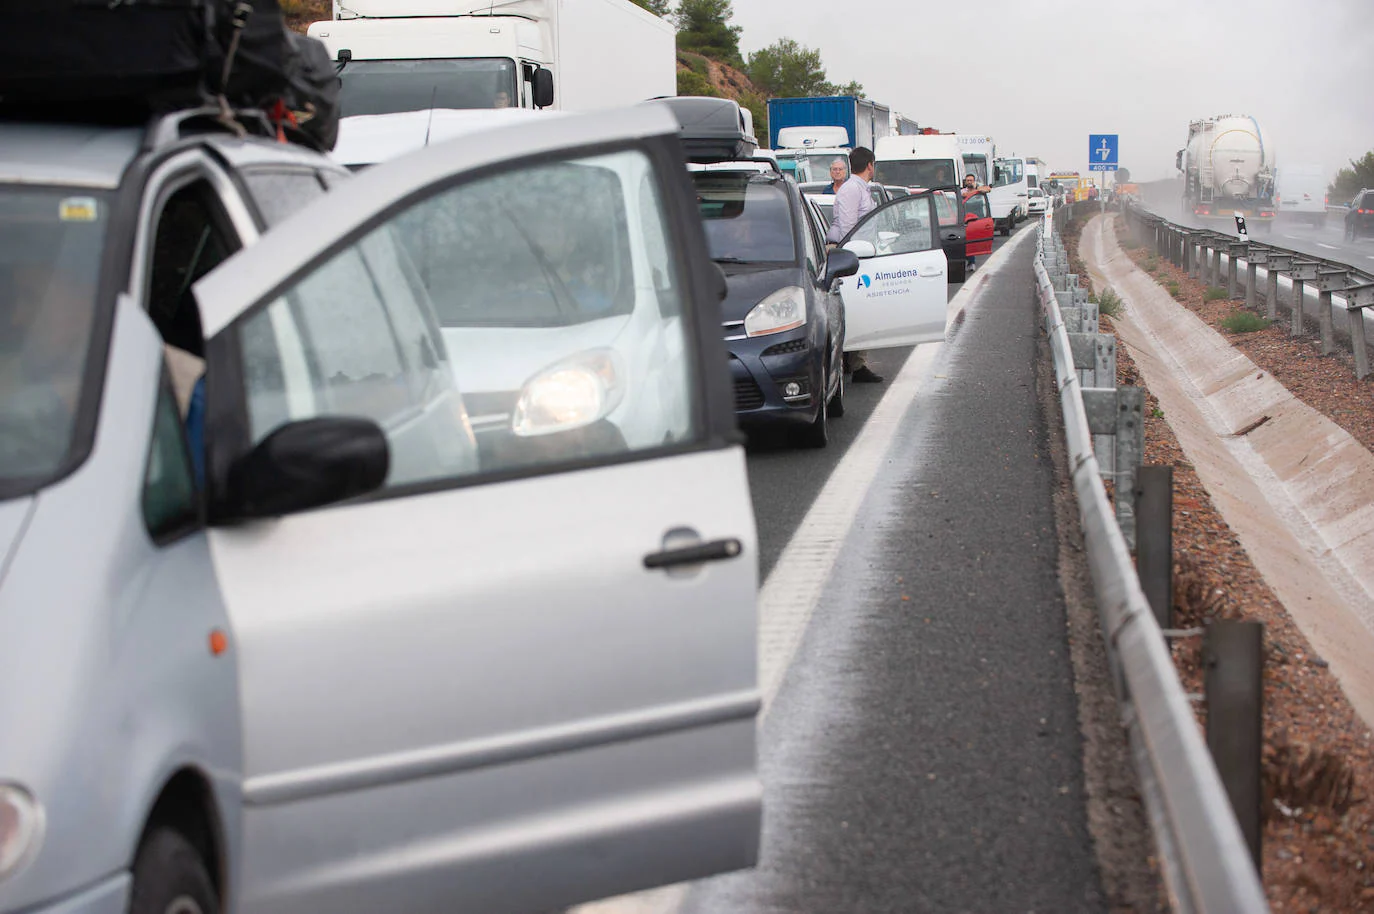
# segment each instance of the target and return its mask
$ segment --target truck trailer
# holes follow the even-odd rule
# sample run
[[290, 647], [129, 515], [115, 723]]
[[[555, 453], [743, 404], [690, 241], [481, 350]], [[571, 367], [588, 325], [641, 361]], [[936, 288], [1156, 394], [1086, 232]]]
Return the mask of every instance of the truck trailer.
[[[675, 27], [628, 0], [333, 0], [333, 19], [311, 23], [307, 34], [323, 41], [340, 66], [342, 115], [346, 117], [432, 109], [541, 108], [576, 111], [625, 106], [656, 97], [676, 95]], [[607, 36], [615, 36], [615, 66], [606, 66]]]
[[1273, 152], [1267, 146], [1257, 119], [1247, 115], [1223, 115], [1193, 121], [1189, 124], [1187, 145], [1176, 154], [1176, 166], [1184, 175], [1185, 183], [1183, 203], [1185, 211], [1202, 220], [1224, 219], [1229, 222], [1236, 214], [1267, 231], [1276, 215]]
[[777, 98], [768, 100], [769, 144], [777, 153], [779, 164], [800, 181], [823, 180], [828, 177], [829, 164], [836, 156], [846, 156], [851, 149], [861, 146], [873, 149], [877, 140], [890, 135], [892, 130], [892, 116], [889, 108], [873, 101], [852, 96]]

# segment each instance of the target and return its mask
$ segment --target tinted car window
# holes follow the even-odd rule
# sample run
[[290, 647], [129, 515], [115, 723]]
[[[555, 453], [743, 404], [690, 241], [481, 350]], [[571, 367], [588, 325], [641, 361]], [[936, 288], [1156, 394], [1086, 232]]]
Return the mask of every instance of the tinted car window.
[[794, 237], [790, 202], [780, 182], [774, 179], [759, 179], [747, 174], [699, 172], [694, 174], [699, 209], [704, 225], [711, 255], [715, 260], [739, 263], [783, 262], [796, 263], [798, 258]]
[[987, 218], [991, 216], [990, 209], [986, 194], [977, 194], [970, 197], [965, 203], [966, 211], [973, 214], [979, 218]]

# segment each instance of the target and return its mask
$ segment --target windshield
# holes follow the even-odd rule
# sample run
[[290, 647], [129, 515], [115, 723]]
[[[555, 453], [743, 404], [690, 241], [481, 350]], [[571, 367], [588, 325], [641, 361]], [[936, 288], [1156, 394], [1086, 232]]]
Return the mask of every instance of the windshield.
[[88, 360], [101, 250], [108, 216], [105, 196], [71, 189], [41, 189], [0, 185], [0, 497], [34, 489], [61, 470], [72, 446], [79, 401]]
[[795, 263], [797, 259], [790, 205], [782, 186], [769, 178], [761, 180], [745, 174], [699, 172], [693, 175], [699, 205], [712, 258], [718, 261], [736, 263]]
[[885, 185], [898, 185], [912, 187], [931, 187], [952, 185], [956, 183], [952, 159], [921, 159], [878, 161], [875, 168], [875, 181]]
[[996, 181], [994, 186], [1003, 186], [1020, 183], [1024, 177], [1024, 163], [1019, 160], [1000, 160], [996, 165]]
[[516, 88], [516, 69], [513, 60], [502, 58], [476, 58], [468, 59], [353, 60], [341, 72], [341, 116], [382, 114], [438, 108], [449, 109], [484, 109], [519, 106]]
[[[829, 172], [831, 163], [838, 159], [844, 163], [847, 178], [848, 174], [848, 161], [847, 154], [831, 152], [824, 154], [793, 154], [787, 157], [793, 164], [791, 169], [798, 182], [828, 182], [830, 177]], [[783, 162], [783, 157], [779, 155], [779, 163]]]
[[988, 163], [986, 155], [966, 155], [963, 156], [966, 172], [974, 174], [976, 177], [979, 185], [986, 185], [988, 182]]

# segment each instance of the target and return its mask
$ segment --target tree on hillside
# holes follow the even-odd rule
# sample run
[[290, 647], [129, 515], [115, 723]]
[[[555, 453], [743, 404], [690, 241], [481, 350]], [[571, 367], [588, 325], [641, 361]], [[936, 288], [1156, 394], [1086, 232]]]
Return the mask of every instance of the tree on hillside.
[[789, 38], [782, 38], [773, 44], [750, 54], [746, 70], [751, 81], [771, 97], [798, 97], [828, 94], [829, 87], [819, 50], [806, 47]]
[[1335, 180], [1328, 186], [1328, 197], [1334, 203], [1345, 203], [1351, 200], [1358, 191], [1367, 188], [1374, 188], [1374, 151], [1369, 151], [1359, 160], [1351, 160], [1350, 167], [1341, 169], [1337, 174]]
[[852, 80], [842, 85], [830, 85], [830, 91], [826, 94], [845, 96], [854, 96], [860, 98], [866, 97], [862, 84], [857, 81]]
[[744, 65], [739, 48], [739, 38], [742, 28], [728, 24], [734, 13], [731, 0], [681, 0], [675, 15], [678, 28], [677, 45], [680, 49], [693, 51], [742, 69]]
[[652, 13], [661, 17], [668, 17], [670, 13], [670, 9], [669, 0], [631, 0], [636, 4]]

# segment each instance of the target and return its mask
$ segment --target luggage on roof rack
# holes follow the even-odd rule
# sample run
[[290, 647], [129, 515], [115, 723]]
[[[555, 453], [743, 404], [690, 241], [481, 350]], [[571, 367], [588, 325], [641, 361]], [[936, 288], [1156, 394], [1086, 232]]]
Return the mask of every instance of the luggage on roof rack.
[[151, 116], [205, 105], [222, 96], [229, 107], [267, 111], [285, 136], [329, 148], [338, 128], [338, 76], [324, 46], [288, 31], [276, 0], [6, 0], [0, 3], [5, 25], [0, 30], [0, 117], [102, 123], [141, 123]]
[[690, 162], [710, 163], [753, 158], [758, 148], [758, 141], [747, 128], [744, 116], [738, 103], [730, 99], [699, 96], [682, 96], [657, 99], [672, 110], [680, 126], [680, 138]]

